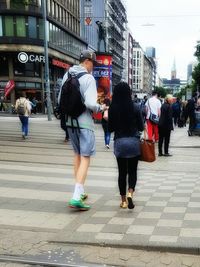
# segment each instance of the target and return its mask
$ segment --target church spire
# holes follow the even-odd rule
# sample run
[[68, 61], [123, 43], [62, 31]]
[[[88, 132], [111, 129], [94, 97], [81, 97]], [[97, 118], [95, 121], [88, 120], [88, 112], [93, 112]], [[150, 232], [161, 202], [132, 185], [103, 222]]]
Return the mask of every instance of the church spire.
[[173, 65], [171, 71], [171, 79], [176, 79], [176, 64], [175, 59], [174, 57]]

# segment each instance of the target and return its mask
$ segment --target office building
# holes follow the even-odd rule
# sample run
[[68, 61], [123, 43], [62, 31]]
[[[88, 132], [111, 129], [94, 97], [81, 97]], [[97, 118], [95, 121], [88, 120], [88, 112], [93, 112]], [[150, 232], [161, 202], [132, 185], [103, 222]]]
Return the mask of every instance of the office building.
[[[16, 0], [0, 0], [0, 90], [2, 95], [6, 84], [11, 79], [15, 84], [15, 88], [8, 97], [8, 102], [14, 103], [20, 92], [25, 91], [30, 100], [35, 96], [39, 102], [39, 111], [44, 110], [45, 87], [44, 80], [44, 31], [42, 5], [41, 0], [18, 1]], [[61, 80], [66, 70], [71, 64], [78, 63], [80, 51], [87, 48], [87, 42], [80, 37], [80, 4], [79, 0], [74, 1], [66, 0], [46, 0], [47, 4], [48, 37], [49, 71], [51, 95], [52, 102], [56, 102], [56, 96], [59, 89]]]

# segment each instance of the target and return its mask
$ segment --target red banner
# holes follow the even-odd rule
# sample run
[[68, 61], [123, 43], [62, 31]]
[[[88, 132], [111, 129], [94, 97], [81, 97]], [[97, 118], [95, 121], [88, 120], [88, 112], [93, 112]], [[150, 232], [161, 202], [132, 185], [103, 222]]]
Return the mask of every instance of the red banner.
[[15, 87], [15, 83], [14, 80], [9, 80], [11, 81], [8, 81], [5, 87], [4, 92], [6, 98], [11, 92], [14, 88]]

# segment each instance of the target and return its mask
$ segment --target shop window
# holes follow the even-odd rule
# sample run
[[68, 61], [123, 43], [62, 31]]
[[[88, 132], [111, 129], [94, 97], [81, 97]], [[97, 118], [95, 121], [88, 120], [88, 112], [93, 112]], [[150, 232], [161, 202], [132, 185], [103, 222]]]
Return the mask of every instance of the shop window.
[[8, 60], [6, 56], [0, 56], [0, 67], [1, 65], [0, 70], [0, 76], [8, 76], [9, 74]]
[[32, 38], [37, 38], [37, 31], [36, 22], [36, 18], [34, 17], [28, 17], [28, 27], [29, 37]]
[[14, 28], [13, 17], [11, 16], [6, 16], [4, 22], [5, 32], [5, 36], [14, 36]]
[[2, 23], [2, 17], [0, 15], [0, 36], [3, 36]]
[[16, 32], [17, 36], [21, 37], [25, 37], [26, 35], [26, 28], [25, 21], [25, 17], [19, 16], [21, 17], [16, 17]]
[[40, 67], [41, 63], [37, 62], [27, 62], [26, 64], [22, 63], [21, 63], [16, 59], [15, 58], [13, 66], [14, 68], [14, 74], [15, 76], [36, 77], [40, 77]]

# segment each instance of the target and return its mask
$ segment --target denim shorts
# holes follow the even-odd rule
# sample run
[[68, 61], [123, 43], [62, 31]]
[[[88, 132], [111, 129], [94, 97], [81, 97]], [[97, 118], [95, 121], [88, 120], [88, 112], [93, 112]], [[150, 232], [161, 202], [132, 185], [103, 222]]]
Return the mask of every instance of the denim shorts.
[[74, 152], [82, 156], [91, 156], [95, 154], [95, 136], [93, 131], [88, 129], [83, 129], [82, 127], [79, 131], [78, 127], [73, 129], [69, 127], [67, 128], [70, 140], [73, 147]]

